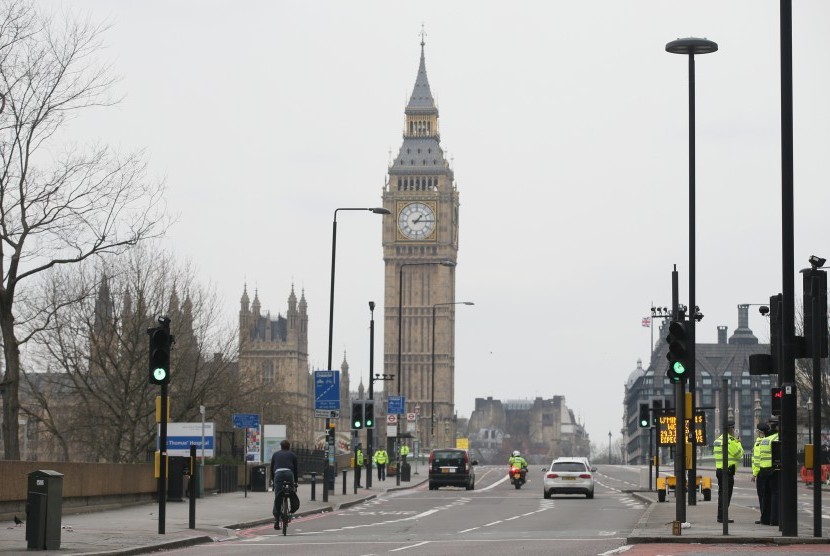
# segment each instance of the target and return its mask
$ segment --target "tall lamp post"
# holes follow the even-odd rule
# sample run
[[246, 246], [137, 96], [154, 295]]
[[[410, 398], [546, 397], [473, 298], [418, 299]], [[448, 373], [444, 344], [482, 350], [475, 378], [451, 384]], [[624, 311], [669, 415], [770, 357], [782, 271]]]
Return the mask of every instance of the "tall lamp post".
[[434, 434], [435, 412], [435, 356], [436, 334], [436, 308], [440, 306], [448, 306], [461, 304], [471, 306], [475, 304], [473, 302], [465, 301], [454, 302], [438, 303], [432, 305], [432, 341], [431, 374], [430, 417], [430, 448], [434, 448]]
[[[689, 139], [688, 143], [689, 155], [689, 255], [689, 317], [688, 321], [690, 337], [688, 362], [690, 361], [688, 390], [691, 394], [692, 416], [696, 407], [695, 392], [696, 373], [695, 356], [695, 323], [697, 312], [695, 297], [695, 134], [695, 54], [704, 54], [716, 52], [719, 48], [716, 42], [703, 38], [690, 37], [675, 40], [666, 44], [665, 50], [670, 53], [688, 55], [689, 93]], [[695, 444], [696, 438], [694, 433], [691, 438], [691, 468], [688, 473], [688, 484], [692, 485], [696, 484], [696, 451]], [[692, 488], [688, 488], [688, 505], [696, 505], [696, 491]]]
[[[397, 393], [400, 397], [402, 390], [403, 373], [402, 370], [402, 324], [403, 302], [403, 271], [405, 267], [410, 266], [441, 265], [443, 266], [454, 267], [455, 263], [451, 261], [429, 261], [427, 262], [419, 262], [401, 263], [399, 270], [399, 292], [398, 315], [398, 342], [397, 365]], [[400, 461], [399, 450], [396, 449], [396, 485], [400, 486]], [[400, 415], [398, 420], [396, 440], [397, 442], [400, 435]]]
[[612, 433], [613, 432], [609, 431], [608, 436], [609, 439], [608, 444], [608, 464], [611, 465], [611, 445]]
[[[392, 213], [387, 209], [382, 207], [376, 207], [372, 208], [336, 208], [333, 215], [332, 236], [331, 267], [330, 294], [330, 301], [328, 343], [327, 370], [332, 370], [332, 350], [335, 282], [336, 241], [337, 233], [337, 211], [368, 211], [376, 214], [387, 215]], [[323, 501], [328, 502], [328, 491], [330, 467], [330, 460], [333, 460], [334, 443], [329, 443], [329, 453], [325, 461], [324, 470], [323, 493]], [[326, 418], [326, 431], [328, 436], [331, 423], [329, 418]]]

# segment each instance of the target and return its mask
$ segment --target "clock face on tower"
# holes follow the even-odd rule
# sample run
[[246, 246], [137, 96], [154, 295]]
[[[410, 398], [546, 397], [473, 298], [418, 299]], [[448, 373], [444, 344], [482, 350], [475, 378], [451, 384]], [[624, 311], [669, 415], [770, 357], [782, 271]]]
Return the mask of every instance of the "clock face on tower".
[[399, 212], [398, 217], [398, 227], [401, 233], [405, 238], [413, 240], [422, 240], [428, 238], [433, 232], [435, 228], [435, 213], [432, 207], [424, 203], [418, 202], [407, 203]]

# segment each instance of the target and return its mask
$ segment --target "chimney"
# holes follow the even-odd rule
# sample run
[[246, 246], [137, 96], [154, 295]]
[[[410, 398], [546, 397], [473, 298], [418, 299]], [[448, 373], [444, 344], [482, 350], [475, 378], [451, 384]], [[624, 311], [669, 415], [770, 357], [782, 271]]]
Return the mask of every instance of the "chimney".
[[717, 327], [718, 339], [717, 343], [720, 345], [724, 345], [727, 344], [727, 331], [728, 327], [721, 325]]
[[754, 335], [748, 324], [748, 318], [749, 304], [738, 304], [738, 327], [728, 341], [729, 344], [736, 344], [751, 345], [758, 344], [758, 340]]

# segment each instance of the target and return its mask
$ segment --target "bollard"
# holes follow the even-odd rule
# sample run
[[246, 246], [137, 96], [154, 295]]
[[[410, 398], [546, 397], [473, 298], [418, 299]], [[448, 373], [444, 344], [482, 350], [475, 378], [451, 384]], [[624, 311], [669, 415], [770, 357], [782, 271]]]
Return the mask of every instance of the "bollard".
[[311, 501], [315, 501], [316, 487], [316, 472], [311, 472]]
[[342, 475], [342, 480], [343, 478], [342, 485], [342, 494], [345, 495], [347, 494], [347, 470], [343, 470]]

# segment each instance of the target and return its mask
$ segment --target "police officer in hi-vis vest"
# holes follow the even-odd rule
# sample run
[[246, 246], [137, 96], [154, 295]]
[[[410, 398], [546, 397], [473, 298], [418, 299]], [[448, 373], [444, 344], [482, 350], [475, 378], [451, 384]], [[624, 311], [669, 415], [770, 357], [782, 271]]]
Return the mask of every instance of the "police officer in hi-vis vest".
[[772, 465], [772, 443], [778, 441], [778, 420], [769, 419], [769, 425], [770, 431], [762, 441], [760, 445], [758, 481], [762, 492], [762, 501], [760, 524], [778, 526], [778, 474]]
[[[728, 421], [726, 433], [727, 439], [727, 445], [724, 447], [724, 435], [719, 436], [714, 443], [714, 454], [716, 469], [716, 475], [718, 483], [718, 494], [717, 521], [722, 523], [723, 508], [728, 506], [730, 502], [733, 490], [734, 482], [734, 475], [743, 455], [744, 451], [740, 442], [734, 435], [734, 421]], [[723, 457], [725, 447], [727, 456], [727, 468], [723, 469]], [[730, 519], [729, 522], [734, 521]]]

